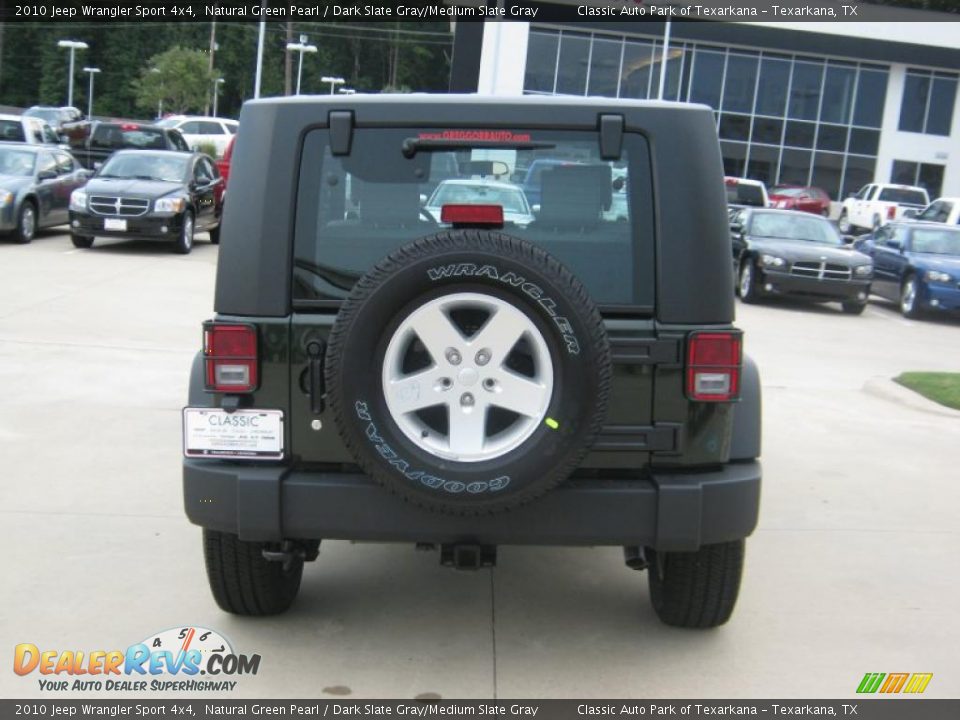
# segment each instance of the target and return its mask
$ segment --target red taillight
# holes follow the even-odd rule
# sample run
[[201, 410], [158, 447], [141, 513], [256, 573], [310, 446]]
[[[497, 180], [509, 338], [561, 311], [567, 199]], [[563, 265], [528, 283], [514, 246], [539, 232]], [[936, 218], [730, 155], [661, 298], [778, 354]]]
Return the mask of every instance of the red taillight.
[[258, 383], [258, 353], [256, 328], [252, 326], [206, 322], [204, 326], [204, 352], [206, 389], [213, 392], [246, 393], [255, 390]]
[[441, 222], [445, 224], [463, 224], [504, 225], [504, 218], [503, 207], [499, 205], [487, 204], [480, 205], [462, 204], [444, 204], [441, 209]]
[[724, 402], [739, 399], [740, 372], [742, 364], [742, 337], [740, 333], [694, 333], [689, 336], [687, 359], [686, 393], [688, 398], [695, 401]]
[[133, 123], [121, 123], [121, 130], [138, 130], [140, 127], [140, 125]]
[[887, 218], [891, 220], [895, 219], [896, 207], [897, 206], [892, 205], [888, 207], [887, 212]]

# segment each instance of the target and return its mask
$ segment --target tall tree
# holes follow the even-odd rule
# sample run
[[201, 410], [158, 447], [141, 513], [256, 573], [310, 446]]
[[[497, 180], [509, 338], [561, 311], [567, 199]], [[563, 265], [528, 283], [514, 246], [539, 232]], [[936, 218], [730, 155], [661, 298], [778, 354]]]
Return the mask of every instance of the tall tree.
[[186, 113], [199, 111], [207, 102], [213, 78], [206, 55], [201, 51], [175, 47], [167, 51], [151, 58], [141, 73], [140, 77], [132, 82], [137, 102], [141, 108], [151, 110], [162, 101], [164, 110], [175, 113]]

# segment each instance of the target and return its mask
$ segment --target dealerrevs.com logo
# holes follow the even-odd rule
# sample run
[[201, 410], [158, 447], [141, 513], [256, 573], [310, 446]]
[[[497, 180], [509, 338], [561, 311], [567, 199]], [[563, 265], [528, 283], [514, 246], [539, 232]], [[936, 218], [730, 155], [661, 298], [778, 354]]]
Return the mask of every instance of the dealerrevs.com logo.
[[35, 675], [41, 691], [205, 691], [233, 691], [238, 682], [234, 677], [258, 674], [261, 658], [259, 654], [248, 655], [235, 653], [229, 641], [215, 631], [200, 627], [170, 628], [120, 650], [68, 650], [42, 649], [31, 643], [17, 644], [14, 650], [14, 672], [23, 677]]

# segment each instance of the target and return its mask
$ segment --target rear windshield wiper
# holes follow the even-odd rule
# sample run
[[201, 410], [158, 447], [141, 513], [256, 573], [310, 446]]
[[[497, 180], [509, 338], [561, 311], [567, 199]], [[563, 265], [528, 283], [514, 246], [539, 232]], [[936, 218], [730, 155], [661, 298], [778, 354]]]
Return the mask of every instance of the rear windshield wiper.
[[547, 149], [556, 147], [555, 143], [539, 141], [519, 140], [482, 140], [465, 138], [461, 139], [425, 138], [415, 138], [411, 137], [404, 140], [402, 144], [402, 153], [407, 158], [413, 158], [417, 153], [422, 151], [429, 152], [453, 149], [495, 148], [504, 149]]

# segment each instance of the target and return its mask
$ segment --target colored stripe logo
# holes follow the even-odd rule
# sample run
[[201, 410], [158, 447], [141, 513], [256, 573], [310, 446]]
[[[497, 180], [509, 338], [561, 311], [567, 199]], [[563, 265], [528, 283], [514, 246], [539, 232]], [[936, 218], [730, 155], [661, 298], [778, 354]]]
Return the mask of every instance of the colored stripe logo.
[[867, 672], [863, 677], [856, 691], [859, 694], [872, 694], [876, 693], [887, 694], [905, 693], [912, 694], [919, 694], [924, 692], [933, 676], [933, 673], [871, 673]]

